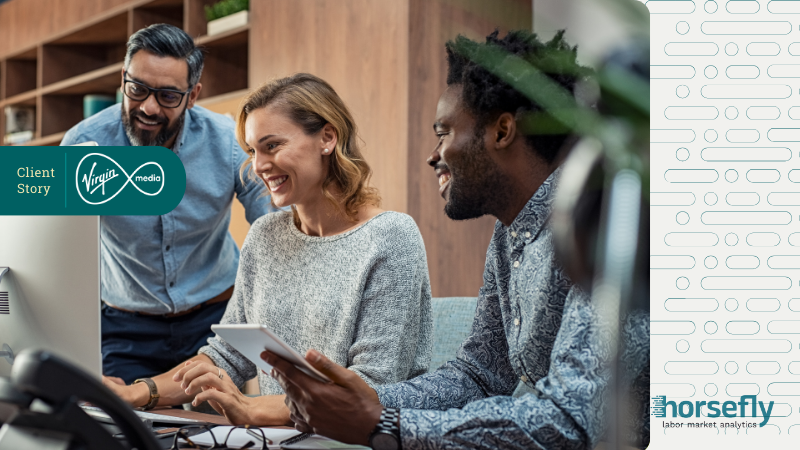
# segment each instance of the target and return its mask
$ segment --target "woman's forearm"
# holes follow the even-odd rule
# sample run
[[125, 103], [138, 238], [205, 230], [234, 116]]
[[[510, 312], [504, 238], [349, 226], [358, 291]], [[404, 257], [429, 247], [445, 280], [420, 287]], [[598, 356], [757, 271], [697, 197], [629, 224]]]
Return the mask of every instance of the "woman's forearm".
[[[156, 385], [160, 397], [158, 402], [158, 406], [172, 406], [190, 402], [194, 398], [185, 393], [179, 382], [173, 381], [173, 375], [183, 367], [186, 363], [181, 363], [170, 371], [156, 376], [152, 378]], [[129, 398], [122, 398], [135, 407], [140, 407], [146, 405], [150, 399], [150, 395], [149, 390], [144, 383], [139, 383], [129, 386], [128, 392]], [[216, 365], [207, 355], [200, 354], [187, 361], [198, 361]]]

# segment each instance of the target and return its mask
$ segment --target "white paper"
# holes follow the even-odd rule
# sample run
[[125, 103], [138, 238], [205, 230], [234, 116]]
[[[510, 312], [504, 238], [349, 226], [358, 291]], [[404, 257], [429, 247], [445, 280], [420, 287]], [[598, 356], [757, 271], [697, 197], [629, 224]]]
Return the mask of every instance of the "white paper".
[[[260, 442], [243, 428], [238, 428], [233, 431], [227, 441], [228, 448], [241, 448], [251, 441], [255, 443], [251, 448], [260, 448]], [[298, 430], [288, 429], [262, 428], [264, 435], [274, 443], [268, 446], [271, 449], [280, 449], [279, 443], [300, 434]], [[216, 440], [219, 444], [223, 443], [231, 430], [236, 427], [230, 426], [216, 426], [212, 431]], [[200, 445], [213, 445], [214, 442], [209, 432], [205, 432], [188, 438]]]

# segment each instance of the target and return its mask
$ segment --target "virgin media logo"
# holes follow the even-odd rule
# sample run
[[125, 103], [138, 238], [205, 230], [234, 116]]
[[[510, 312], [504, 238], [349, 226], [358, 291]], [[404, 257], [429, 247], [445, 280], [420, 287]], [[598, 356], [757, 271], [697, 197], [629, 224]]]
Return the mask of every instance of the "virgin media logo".
[[163, 190], [165, 181], [164, 171], [161, 165], [155, 162], [147, 162], [137, 168], [129, 175], [122, 166], [113, 159], [102, 153], [89, 153], [82, 158], [78, 164], [76, 171], [76, 188], [81, 199], [89, 205], [99, 205], [110, 201], [126, 188], [129, 184], [143, 194], [149, 196], [156, 196]]

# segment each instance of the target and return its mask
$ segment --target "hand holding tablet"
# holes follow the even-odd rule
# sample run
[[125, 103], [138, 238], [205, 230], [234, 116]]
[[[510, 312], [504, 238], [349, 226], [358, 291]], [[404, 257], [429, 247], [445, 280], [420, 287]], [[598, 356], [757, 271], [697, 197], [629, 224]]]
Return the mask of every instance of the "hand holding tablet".
[[331, 380], [308, 363], [302, 356], [264, 326], [256, 324], [239, 324], [225, 325], [212, 325], [211, 329], [259, 368], [269, 373], [273, 367], [261, 359], [260, 355], [263, 351], [267, 350], [287, 360], [300, 370], [319, 381], [330, 382]]

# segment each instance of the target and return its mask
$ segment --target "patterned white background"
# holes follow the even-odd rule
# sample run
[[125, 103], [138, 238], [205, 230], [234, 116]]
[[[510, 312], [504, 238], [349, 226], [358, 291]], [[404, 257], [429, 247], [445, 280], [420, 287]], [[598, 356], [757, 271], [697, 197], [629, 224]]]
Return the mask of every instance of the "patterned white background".
[[[738, 401], [740, 395], [757, 394], [760, 401], [776, 403], [767, 427], [737, 431], [720, 429], [663, 429], [662, 420], [683, 421], [690, 419], [651, 418], [651, 447], [655, 449], [694, 448], [798, 448], [800, 440], [800, 202], [800, 1], [739, 0], [689, 1], [647, 1], [651, 14], [651, 315], [651, 396], [664, 395], [675, 401]], [[702, 416], [694, 421], [723, 421]], [[761, 421], [751, 417], [730, 420]]]

